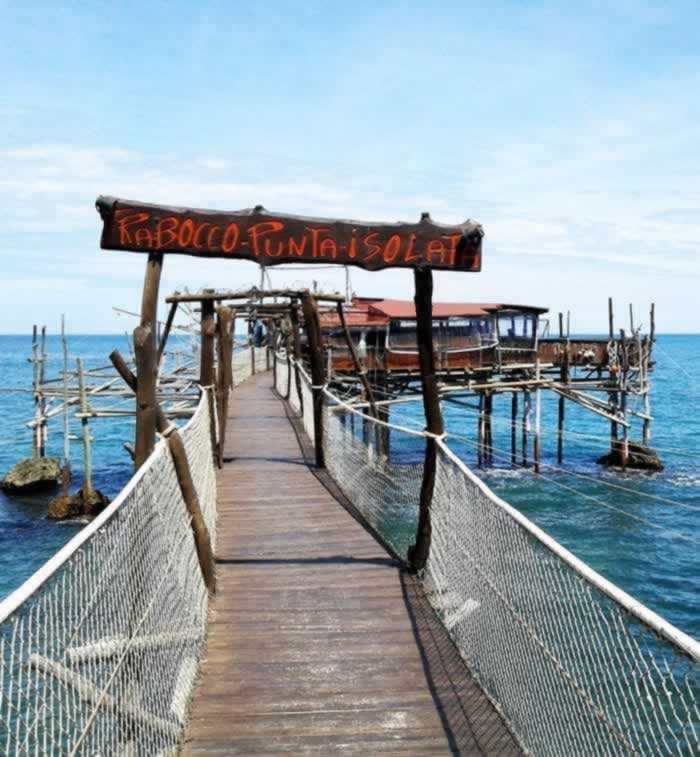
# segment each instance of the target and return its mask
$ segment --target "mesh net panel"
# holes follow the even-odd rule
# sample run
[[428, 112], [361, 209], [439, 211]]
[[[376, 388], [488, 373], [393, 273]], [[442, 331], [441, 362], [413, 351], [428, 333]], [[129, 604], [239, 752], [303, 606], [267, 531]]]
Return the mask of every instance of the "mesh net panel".
[[533, 753], [546, 755], [651, 754], [698, 754], [699, 715], [695, 698], [700, 690], [698, 665], [611, 599], [525, 528], [496, 499], [466, 475], [462, 465], [439, 444], [435, 491], [432, 506], [432, 544], [424, 580], [428, 595], [461, 652], [487, 693], [501, 708], [514, 731]]
[[[207, 595], [197, 559], [190, 522], [166, 443], [161, 442], [143, 467], [109, 508], [71, 541], [48, 565], [0, 606], [0, 754], [155, 754], [174, 749], [182, 733], [206, 629]], [[204, 395], [197, 412], [184, 431], [191, 465], [211, 465], [207, 399]], [[195, 469], [201, 504], [211, 523], [215, 523], [215, 492], [208, 478]]]
[[275, 387], [276, 390], [281, 397], [285, 398], [288, 390], [289, 368], [286, 356], [278, 354], [276, 358]]
[[[392, 428], [388, 440], [384, 428], [368, 417], [347, 411], [341, 406], [331, 406], [325, 409], [324, 426], [324, 450], [326, 467], [338, 485], [355, 507], [396, 554], [406, 559], [408, 547], [415, 542], [416, 527], [423, 466], [422, 462], [401, 464], [391, 461], [392, 434], [396, 433]], [[418, 451], [417, 456], [422, 461], [424, 440], [413, 436], [411, 440]], [[386, 448], [391, 451], [387, 459]]]
[[[630, 612], [624, 603], [600, 588], [587, 565], [579, 569], [563, 558], [559, 545], [523, 526], [524, 519], [491, 493], [443, 444], [438, 441], [436, 481], [432, 505], [432, 543], [423, 581], [428, 597], [471, 670], [529, 752], [546, 755], [700, 754], [700, 657], [669, 640], [678, 636], [659, 633], [641, 610]], [[382, 426], [369, 417], [354, 413], [331, 394], [325, 391], [324, 450], [328, 472], [365, 519], [398, 555], [405, 558], [409, 544], [414, 543], [423, 464], [397, 464], [402, 446], [411, 446], [413, 459], [422, 459], [425, 440], [392, 425], [388, 459], [379, 434]]]
[[196, 491], [200, 501], [200, 506], [210, 537], [213, 551], [216, 547], [217, 518], [216, 503], [216, 475], [212, 451], [210, 426], [209, 403], [203, 400], [199, 405], [194, 418], [180, 432], [187, 456]]

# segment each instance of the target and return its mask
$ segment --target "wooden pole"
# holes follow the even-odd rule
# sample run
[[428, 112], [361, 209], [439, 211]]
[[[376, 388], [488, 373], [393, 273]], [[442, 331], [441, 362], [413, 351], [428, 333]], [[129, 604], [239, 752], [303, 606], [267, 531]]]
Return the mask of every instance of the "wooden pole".
[[299, 320], [299, 316], [296, 307], [292, 307], [290, 313], [290, 318], [292, 326], [292, 331], [294, 351], [295, 368], [294, 372], [295, 376], [295, 383], [299, 400], [300, 413], [303, 417], [304, 406], [303, 408], [303, 395], [302, 391], [300, 370], [301, 354], [301, 342]]
[[477, 447], [478, 467], [480, 468], [484, 466], [485, 462], [485, 395], [483, 391], [478, 391], [479, 403], [478, 425], [477, 432]]
[[67, 342], [65, 331], [65, 318], [63, 314], [61, 317], [61, 336], [63, 359], [63, 437], [63, 464], [61, 473], [62, 489], [63, 496], [68, 494], [68, 487], [71, 476], [70, 453], [69, 409], [68, 398], [69, 379], [68, 378], [68, 362], [69, 358]]
[[[541, 433], [541, 390], [538, 385], [535, 389], [535, 421], [533, 453], [534, 463], [534, 470], [536, 474], [540, 472]], [[541, 369], [539, 356], [536, 357], [536, 380], [539, 381], [541, 377]]]
[[177, 302], [172, 302], [170, 308], [166, 322], [158, 345], [157, 358], [157, 363], [160, 364], [162, 359], [165, 348], [172, 326], [173, 321], [179, 305]]
[[[612, 346], [615, 347], [614, 340], [614, 322], [613, 301], [611, 297], [608, 300], [609, 337]], [[614, 452], [618, 435], [618, 429], [616, 421], [611, 421], [610, 434], [610, 446], [611, 452]], [[612, 415], [616, 415], [618, 404], [618, 394], [616, 390], [610, 392], [609, 395]], [[619, 378], [617, 374], [609, 376], [617, 383]], [[618, 361], [617, 368], [619, 372], [619, 354], [617, 355]]]
[[32, 436], [32, 455], [33, 459], [38, 459], [39, 455], [40, 411], [39, 378], [37, 329], [37, 325], [33, 325], [32, 344], [32, 363], [33, 377], [32, 384], [33, 388], [34, 410], [34, 419], [35, 423]]
[[[620, 330], [622, 355], [621, 372], [620, 413], [625, 421], [627, 417], [627, 388], [629, 364], [629, 356], [625, 330]], [[621, 449], [621, 459], [622, 467], [625, 468], [627, 464], [629, 452], [629, 427], [625, 424], [622, 431], [623, 437], [623, 441]]]
[[46, 414], [46, 402], [43, 388], [45, 384], [47, 355], [46, 348], [46, 326], [42, 326], [41, 333], [40, 353], [39, 374], [39, 394], [40, 398], [39, 405], [40, 409], [39, 448], [39, 457], [45, 457], [48, 432], [48, 428]]
[[88, 405], [84, 379], [83, 365], [81, 358], [77, 358], [77, 363], [80, 403], [82, 435], [83, 447], [84, 475], [84, 480], [82, 485], [83, 501], [87, 502], [94, 492], [92, 482], [92, 471], [91, 442], [87, 415], [88, 411]]
[[643, 437], [643, 444], [648, 446], [650, 439], [650, 431], [651, 421], [649, 420], [650, 412], [650, 383], [648, 379], [649, 367], [651, 356], [655, 338], [655, 306], [652, 302], [650, 309], [650, 329], [646, 347], [644, 354], [644, 376], [643, 399], [643, 411], [646, 417], [643, 421], [643, 427], [642, 431]]
[[217, 337], [218, 359], [217, 384], [217, 406], [219, 425], [218, 458], [218, 465], [222, 468], [225, 443], [225, 433], [227, 421], [229, 395], [233, 385], [232, 366], [233, 335], [232, 330], [234, 319], [234, 314], [231, 308], [223, 306], [217, 309]]
[[435, 366], [432, 326], [432, 298], [433, 286], [432, 273], [429, 267], [414, 268], [417, 342], [418, 348], [424, 409], [427, 431], [434, 436], [426, 436], [426, 443], [423, 476], [420, 494], [418, 523], [415, 544], [409, 549], [408, 556], [409, 563], [414, 571], [423, 569], [429, 556], [432, 529], [430, 509], [434, 490], [437, 462], [437, 446], [435, 437], [444, 434], [444, 423], [440, 406]]
[[363, 387], [369, 406], [371, 414], [374, 418], [377, 418], [377, 408], [374, 393], [366, 372], [361, 363], [347, 324], [342, 303], [337, 303], [337, 310], [340, 322], [352, 361], [354, 369], [358, 376]]
[[135, 466], [137, 471], [150, 455], [155, 445], [156, 426], [157, 354], [155, 336], [155, 325], [157, 321], [157, 303], [163, 260], [163, 253], [149, 253], [144, 282], [140, 324], [134, 330], [133, 337], [137, 375], [136, 410]]
[[310, 293], [305, 292], [302, 297], [302, 305], [305, 325], [308, 341], [311, 365], [314, 421], [315, 450], [316, 466], [320, 468], [324, 467], [323, 432], [323, 396], [322, 387], [325, 383], [325, 374], [322, 349], [320, 325], [316, 301]]
[[518, 391], [513, 389], [511, 400], [511, 463], [514, 468], [517, 464], [517, 428], [518, 406]]
[[215, 382], [215, 359], [214, 355], [215, 347], [216, 326], [214, 314], [214, 302], [211, 300], [201, 300], [201, 343], [200, 366], [200, 386], [205, 387], [214, 386]]
[[[167, 439], [169, 448], [185, 505], [192, 519], [191, 523], [198, 559], [205, 584], [210, 593], [214, 593], [216, 589], [216, 579], [214, 569], [214, 557], [209, 533], [204, 520], [195, 486], [193, 481], [185, 448], [180, 435], [176, 428], [170, 425], [159, 404], [156, 403], [157, 430]], [[138, 382], [117, 350], [110, 354], [110, 359], [119, 374], [132, 391], [137, 392]]]
[[521, 446], [522, 450], [522, 466], [526, 467], [528, 463], [527, 461], [528, 445], [528, 434], [530, 423], [531, 402], [530, 395], [530, 391], [526, 389], [524, 392]]
[[[568, 355], [568, 342], [565, 340], [563, 312], [559, 312], [559, 331], [560, 345], [562, 352], [560, 371], [560, 382], [564, 385], [568, 385], [568, 373], [567, 369]], [[564, 425], [565, 417], [565, 398], [560, 395], [558, 401], [557, 447], [557, 458], [558, 464], [563, 464]]]

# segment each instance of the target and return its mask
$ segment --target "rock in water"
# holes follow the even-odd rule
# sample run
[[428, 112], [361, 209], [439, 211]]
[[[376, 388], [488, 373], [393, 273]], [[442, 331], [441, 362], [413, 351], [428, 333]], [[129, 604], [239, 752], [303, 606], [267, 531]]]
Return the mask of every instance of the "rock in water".
[[[628, 469], [645, 470], [654, 472], [663, 471], [664, 467], [655, 450], [640, 443], [630, 441], [628, 444], [628, 455], [626, 464], [624, 467]], [[617, 467], [622, 468], [622, 442], [616, 441], [611, 452], [599, 458], [596, 462], [601, 465], [608, 467]]]
[[61, 474], [59, 458], [43, 457], [35, 459], [26, 459], [19, 462], [8, 472], [0, 484], [1, 488], [10, 493], [20, 493], [40, 491], [55, 488], [58, 484]]
[[100, 513], [109, 503], [109, 499], [98, 490], [94, 490], [86, 498], [82, 488], [77, 493], [70, 495], [60, 495], [54, 498], [49, 502], [48, 509], [48, 518], [55, 520], [62, 520], [85, 516], [94, 516]]

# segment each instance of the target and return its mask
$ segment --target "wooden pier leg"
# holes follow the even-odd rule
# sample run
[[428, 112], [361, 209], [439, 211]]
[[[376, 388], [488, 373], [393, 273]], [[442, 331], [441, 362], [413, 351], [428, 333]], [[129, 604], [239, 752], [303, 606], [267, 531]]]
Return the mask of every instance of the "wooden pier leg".
[[[620, 412], [624, 420], [627, 420], [627, 407], [629, 359], [628, 347], [626, 338], [625, 329], [620, 329], [622, 354], [621, 371]], [[621, 448], [621, 466], [626, 469], [629, 453], [629, 428], [624, 424], [622, 432], [623, 436]]]
[[646, 340], [646, 346], [644, 352], [644, 375], [643, 398], [643, 411], [646, 417], [643, 421], [642, 434], [643, 445], [648, 446], [650, 439], [650, 432], [651, 422], [649, 419], [651, 413], [650, 404], [650, 383], [648, 379], [649, 366], [655, 338], [655, 304], [652, 303], [650, 309], [650, 329], [649, 334]]
[[39, 448], [39, 457], [45, 457], [48, 433], [48, 424], [46, 414], [46, 402], [44, 392], [44, 385], [46, 377], [46, 364], [47, 360], [46, 343], [46, 326], [42, 326], [41, 333], [39, 373], [39, 393], [40, 423], [38, 440]]
[[[416, 325], [424, 409], [427, 431], [436, 436], [441, 436], [444, 432], [444, 423], [441, 410], [435, 369], [432, 324], [432, 298], [433, 286], [432, 273], [429, 267], [414, 268], [415, 291]], [[432, 529], [430, 509], [434, 491], [437, 461], [437, 445], [435, 437], [426, 437], [426, 444], [422, 484], [420, 494], [416, 543], [409, 549], [408, 558], [411, 568], [415, 571], [423, 569], [429, 556]]]
[[528, 434], [530, 422], [531, 402], [529, 389], [525, 389], [523, 395], [524, 400], [523, 405], [522, 430], [521, 449], [522, 447], [522, 466], [527, 468], [528, 462], [527, 458], [528, 448]]
[[39, 455], [40, 411], [38, 360], [37, 324], [33, 325], [32, 344], [32, 363], [33, 377], [32, 381], [33, 389], [34, 411], [34, 425], [32, 433], [32, 455], [33, 459], [38, 459]]
[[133, 337], [137, 375], [135, 455], [134, 460], [136, 471], [147, 460], [155, 445], [156, 425], [157, 355], [155, 336], [155, 324], [157, 320], [157, 303], [163, 260], [163, 253], [149, 253], [146, 269], [143, 292], [140, 324], [134, 329]]
[[87, 503], [93, 494], [91, 444], [89, 428], [87, 415], [88, 409], [87, 395], [85, 387], [83, 367], [81, 358], [77, 358], [77, 363], [78, 381], [80, 402], [81, 422], [83, 446], [84, 478], [82, 486], [83, 501]]
[[[613, 347], [615, 342], [614, 327], [614, 322], [613, 301], [611, 297], [608, 300], [609, 332], [609, 339]], [[610, 432], [610, 452], [614, 453], [617, 447], [618, 431], [618, 426], [615, 421], [611, 421]], [[614, 391], [609, 392], [609, 397], [612, 415], [616, 415], [618, 408], [618, 393], [615, 389]], [[613, 374], [609, 369], [609, 378], [617, 383], [619, 382], [619, 374]], [[618, 361], [617, 370], [619, 371], [619, 354], [617, 355]]]
[[68, 495], [68, 487], [71, 477], [70, 448], [70, 430], [69, 417], [68, 394], [69, 387], [68, 370], [68, 363], [69, 357], [67, 341], [65, 333], [65, 318], [63, 314], [61, 317], [61, 338], [63, 358], [63, 406], [62, 410], [63, 424], [63, 464], [61, 474], [62, 495]]
[[[534, 466], [535, 473], [540, 473], [541, 433], [541, 389], [539, 383], [535, 390], [535, 420], [533, 452]], [[536, 380], [539, 381], [541, 376], [539, 357], [536, 360]]]
[[[564, 423], [565, 417], [565, 401], [564, 397], [560, 395], [558, 399], [557, 449], [557, 461], [560, 466], [563, 462]], [[559, 331], [561, 354], [560, 377], [560, 383], [565, 386], [568, 385], [568, 377], [566, 367], [568, 356], [568, 345], [564, 337], [564, 332], [563, 313], [559, 312]]]
[[323, 431], [323, 407], [324, 403], [322, 387], [325, 383], [325, 374], [322, 350], [321, 334], [318, 310], [315, 299], [308, 291], [302, 297], [302, 306], [309, 347], [311, 365], [312, 381], [315, 447], [316, 467], [324, 468]]
[[518, 406], [518, 391], [513, 389], [511, 400], [511, 463], [514, 468], [517, 464], [517, 428]]
[[490, 391], [485, 392], [486, 420], [485, 434], [486, 450], [486, 462], [487, 466], [493, 466], [493, 426], [492, 422], [493, 410], [493, 393]]
[[477, 464], [479, 468], [484, 467], [485, 435], [485, 396], [483, 391], [479, 391], [479, 410], [477, 428]]

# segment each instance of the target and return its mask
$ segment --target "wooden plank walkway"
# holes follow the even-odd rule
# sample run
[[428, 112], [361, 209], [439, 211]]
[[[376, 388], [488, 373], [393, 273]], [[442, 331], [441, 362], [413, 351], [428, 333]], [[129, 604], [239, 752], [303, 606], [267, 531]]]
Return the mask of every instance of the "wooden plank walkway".
[[235, 389], [231, 401], [226, 444], [226, 461], [218, 479], [219, 517], [217, 556], [218, 592], [211, 606], [207, 653], [196, 690], [184, 748], [184, 753], [255, 754], [488, 754], [521, 754], [506, 727], [473, 681], [415, 582], [331, 495], [317, 475], [306, 465], [294, 427], [271, 387], [270, 373], [254, 377]]

